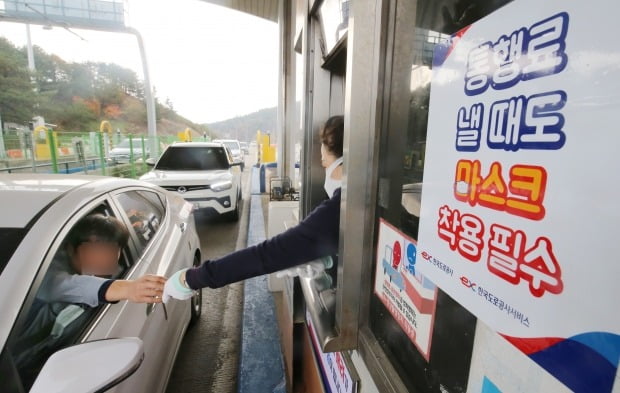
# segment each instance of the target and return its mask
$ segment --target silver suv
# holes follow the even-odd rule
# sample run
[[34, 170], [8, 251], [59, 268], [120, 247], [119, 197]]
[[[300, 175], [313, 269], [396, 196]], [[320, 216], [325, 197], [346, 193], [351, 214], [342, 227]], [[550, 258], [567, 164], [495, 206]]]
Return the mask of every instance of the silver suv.
[[240, 143], [238, 140], [228, 139], [217, 139], [212, 141], [214, 143], [220, 143], [225, 146], [231, 151], [234, 163], [239, 164], [243, 172], [244, 166], [244, 155], [241, 149]]
[[[141, 161], [143, 155], [142, 148], [143, 138], [132, 138], [131, 143], [131, 149], [130, 146], [130, 139], [125, 139], [118, 144], [110, 150], [108, 157], [108, 164], [126, 163], [130, 163], [130, 150], [133, 150], [133, 161]], [[144, 156], [149, 157], [149, 149], [147, 144], [144, 148], [145, 152]], [[144, 143], [148, 143], [147, 139]]]
[[153, 169], [139, 179], [159, 186], [169, 191], [174, 192], [193, 204], [196, 209], [210, 209], [235, 221], [239, 219], [240, 212], [241, 190], [241, 178], [240, 163], [234, 162], [229, 150], [219, 143], [193, 142], [175, 143], [167, 148], [156, 163], [152, 160], [147, 160], [147, 164], [154, 165]]

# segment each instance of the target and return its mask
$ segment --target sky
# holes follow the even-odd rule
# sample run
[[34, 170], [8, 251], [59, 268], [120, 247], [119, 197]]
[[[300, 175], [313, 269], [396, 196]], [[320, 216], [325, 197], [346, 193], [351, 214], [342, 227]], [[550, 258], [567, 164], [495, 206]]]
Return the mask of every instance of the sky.
[[[151, 80], [160, 103], [169, 99], [178, 113], [196, 123], [212, 123], [277, 105], [278, 65], [278, 24], [198, 0], [127, 0], [128, 13], [126, 23], [140, 31], [144, 41]], [[85, 40], [58, 26], [46, 31], [41, 25], [31, 25], [32, 44], [72, 62], [98, 61], [115, 63], [135, 71], [139, 78], [143, 78], [142, 65], [136, 38], [132, 35], [71, 29]], [[0, 35], [18, 46], [25, 46], [27, 41], [26, 25], [14, 23], [0, 22]]]

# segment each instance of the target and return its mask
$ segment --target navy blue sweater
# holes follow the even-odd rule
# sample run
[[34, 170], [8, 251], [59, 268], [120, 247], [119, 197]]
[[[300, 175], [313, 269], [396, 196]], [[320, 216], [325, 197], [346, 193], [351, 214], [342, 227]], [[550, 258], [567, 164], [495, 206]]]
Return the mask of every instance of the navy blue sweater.
[[217, 288], [232, 283], [257, 276], [274, 272], [312, 261], [318, 258], [336, 254], [338, 250], [341, 190], [337, 189], [331, 199], [324, 201], [296, 226], [261, 243], [232, 253], [219, 259], [204, 261], [201, 266], [188, 270], [186, 274], [186, 281], [190, 288], [195, 289], [206, 287]]

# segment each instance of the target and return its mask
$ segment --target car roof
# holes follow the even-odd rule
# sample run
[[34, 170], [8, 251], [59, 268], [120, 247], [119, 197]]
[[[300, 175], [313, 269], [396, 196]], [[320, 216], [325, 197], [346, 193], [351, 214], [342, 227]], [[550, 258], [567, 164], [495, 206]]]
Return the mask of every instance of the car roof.
[[173, 144], [169, 146], [171, 147], [221, 147], [221, 143], [209, 142], [176, 142]]
[[57, 199], [72, 190], [90, 184], [111, 182], [112, 180], [115, 184], [126, 183], [136, 184], [132, 181], [100, 176], [80, 175], [40, 174], [0, 174], [0, 227], [11, 228], [24, 228], [38, 214]]

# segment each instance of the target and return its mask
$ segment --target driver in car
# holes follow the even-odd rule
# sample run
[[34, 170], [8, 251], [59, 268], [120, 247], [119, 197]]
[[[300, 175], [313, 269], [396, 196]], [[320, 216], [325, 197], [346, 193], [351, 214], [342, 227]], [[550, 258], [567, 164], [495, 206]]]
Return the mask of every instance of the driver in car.
[[97, 214], [92, 214], [81, 219], [71, 230], [67, 236], [64, 249], [58, 252], [51, 264], [50, 269], [45, 276], [36, 297], [40, 300], [48, 303], [57, 302], [83, 304], [94, 307], [104, 303], [113, 303], [123, 300], [139, 303], [160, 303], [166, 277], [152, 275], [145, 275], [135, 280], [112, 279], [121, 270], [118, 262], [123, 248], [127, 245], [129, 233], [124, 224], [114, 217]]

